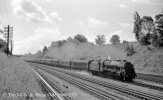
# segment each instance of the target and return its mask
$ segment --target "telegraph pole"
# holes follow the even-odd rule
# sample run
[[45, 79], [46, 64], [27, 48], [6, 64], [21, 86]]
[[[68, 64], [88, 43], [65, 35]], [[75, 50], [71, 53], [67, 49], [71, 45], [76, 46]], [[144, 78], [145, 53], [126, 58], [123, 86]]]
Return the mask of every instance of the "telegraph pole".
[[9, 50], [10, 52], [9, 47], [9, 46], [13, 44], [10, 44], [10, 41], [12, 41], [13, 35], [13, 27], [10, 27], [9, 25], [6, 27], [4, 27], [4, 37], [7, 43], [7, 54], [11, 53], [12, 56], [12, 49], [10, 53]]
[[10, 27], [8, 24], [8, 28], [7, 37], [7, 54], [9, 54], [9, 37], [10, 33], [9, 35], [10, 29], [9, 31]]

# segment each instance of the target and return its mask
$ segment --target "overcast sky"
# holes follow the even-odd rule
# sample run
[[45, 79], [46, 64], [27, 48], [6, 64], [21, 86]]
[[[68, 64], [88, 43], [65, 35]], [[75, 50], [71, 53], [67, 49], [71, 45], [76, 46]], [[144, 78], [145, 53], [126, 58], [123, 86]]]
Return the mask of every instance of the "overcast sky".
[[65, 39], [70, 36], [72, 37], [77, 34], [82, 34], [87, 37], [89, 41], [93, 42], [97, 34], [104, 34], [106, 37], [108, 43], [109, 43], [110, 37], [114, 34], [118, 34], [121, 40], [135, 41], [134, 33], [132, 33], [133, 29], [133, 14], [136, 10], [142, 16], [152, 16], [154, 19], [154, 16], [162, 11], [163, 7], [163, 0], [0, 0], [0, 27], [2, 30], [4, 26], [9, 25], [14, 26], [14, 53], [21, 54], [27, 53], [29, 52], [34, 53], [37, 51], [42, 49], [45, 45], [50, 46], [51, 42], [56, 40]]

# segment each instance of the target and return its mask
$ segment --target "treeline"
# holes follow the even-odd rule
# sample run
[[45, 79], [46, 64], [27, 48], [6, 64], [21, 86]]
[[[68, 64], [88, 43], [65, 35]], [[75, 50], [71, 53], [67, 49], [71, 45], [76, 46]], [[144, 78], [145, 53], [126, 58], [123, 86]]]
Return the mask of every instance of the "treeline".
[[134, 15], [134, 26], [133, 33], [134, 33], [137, 40], [141, 45], [145, 45], [146, 46], [151, 45], [155, 47], [162, 47], [163, 45], [163, 13], [162, 11], [159, 15], [158, 13], [155, 17], [155, 21], [151, 16], [145, 16], [141, 17], [138, 13], [139, 12], [135, 12]]
[[[103, 51], [103, 48], [106, 48], [109, 46], [107, 45], [106, 47], [106, 40], [105, 35], [101, 35], [101, 34], [96, 36], [95, 41], [95, 43], [89, 42], [87, 38], [83, 35], [82, 34], [78, 34], [73, 37], [69, 37], [66, 39], [55, 41], [51, 43], [51, 46], [47, 47], [48, 46], [44, 46], [43, 50], [36, 53], [36, 57], [41, 58], [48, 58], [50, 59], [52, 55], [50, 55], [48, 54], [53, 54], [53, 57], [55, 54], [55, 57], [62, 56], [67, 52], [65, 56], [72, 55], [68, 53], [73, 52], [74, 56], [74, 58], [83, 59], [89, 58], [87, 57], [82, 57], [85, 54], [83, 52], [90, 54], [91, 50], [91, 48], [95, 51], [91, 51], [95, 53], [96, 54], [99, 54], [100, 56], [99, 52], [102, 51]], [[110, 43], [111, 41], [112, 45], [114, 45], [118, 43], [120, 43], [120, 38], [117, 34], [113, 35], [110, 39]], [[126, 48], [127, 55], [131, 56], [135, 53], [133, 46], [131, 46], [127, 44], [126, 45], [125, 44]], [[128, 43], [128, 41], [124, 40], [123, 43]], [[74, 52], [79, 52], [79, 50], [81, 54], [82, 55], [79, 54]], [[104, 49], [104, 51], [102, 54], [105, 52], [107, 52], [107, 48], [106, 51]], [[81, 55], [76, 57], [75, 56], [75, 55]], [[98, 52], [96, 53], [94, 52]], [[79, 57], [81, 56], [81, 57], [81, 58]], [[101, 47], [101, 50], [100, 49]]]
[[[69, 37], [66, 39], [56, 41], [52, 42], [50, 47], [44, 46], [44, 47], [42, 51], [39, 51], [35, 54], [40, 58], [44, 57], [49, 50], [50, 48], [54, 48], [58, 49], [61, 48], [62, 50], [62, 47], [70, 45], [68, 46], [71, 46], [79, 47], [85, 44], [85, 46], [86, 46], [90, 45], [88, 46], [92, 47], [96, 46], [94, 47], [106, 45], [106, 40], [105, 35], [103, 35], [101, 34], [96, 36], [95, 40], [95, 44], [92, 42], [88, 41], [88, 40], [85, 36], [81, 34], [78, 34], [73, 37]], [[115, 36], [114, 34], [110, 40], [111, 43], [114, 44], [120, 43], [120, 38], [119, 36], [115, 34]], [[45, 57], [48, 58], [48, 56]], [[83, 50], [85, 49], [84, 47]]]
[[[68, 37], [67, 39], [60, 40], [53, 42], [52, 41], [51, 47], [57, 46], [60, 47], [64, 45], [65, 43], [70, 42], [77, 44], [82, 43], [89, 43], [94, 44], [94, 43], [88, 41], [88, 40], [85, 36], [81, 34], [79, 34], [75, 35], [72, 39], [72, 37]], [[95, 44], [97, 45], [105, 45], [106, 43], [106, 39], [105, 35], [99, 34], [101, 35], [97, 35], [95, 39]], [[120, 37], [119, 36], [115, 34], [115, 35], [112, 36], [110, 40], [111, 43], [114, 44], [120, 43]]]

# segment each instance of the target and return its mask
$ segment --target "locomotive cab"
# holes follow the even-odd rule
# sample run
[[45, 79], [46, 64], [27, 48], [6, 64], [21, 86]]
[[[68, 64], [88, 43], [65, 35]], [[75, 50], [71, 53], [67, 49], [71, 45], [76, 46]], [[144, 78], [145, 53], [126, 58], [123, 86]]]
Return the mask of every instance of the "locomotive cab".
[[103, 72], [103, 67], [101, 59], [95, 59], [97, 60], [92, 60], [88, 62], [88, 69], [91, 73], [92, 72], [93, 75], [101, 75]]

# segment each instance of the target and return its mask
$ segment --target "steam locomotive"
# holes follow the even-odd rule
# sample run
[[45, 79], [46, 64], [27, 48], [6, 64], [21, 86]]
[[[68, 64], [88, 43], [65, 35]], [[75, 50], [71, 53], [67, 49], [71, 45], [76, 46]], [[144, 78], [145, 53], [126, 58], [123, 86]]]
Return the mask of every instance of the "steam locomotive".
[[134, 68], [134, 65], [129, 62], [125, 60], [98, 60], [100, 59], [96, 60], [62, 60], [46, 59], [34, 59], [36, 60], [34, 60], [29, 61], [28, 59], [28, 62], [32, 62], [37, 63], [44, 64], [48, 65], [62, 68], [66, 69], [70, 69], [85, 70], [92, 73], [94, 75], [101, 75], [105, 77], [107, 76], [111, 76], [111, 77], [120, 79], [122, 81], [133, 81], [131, 80], [135, 79], [136, 75]]

